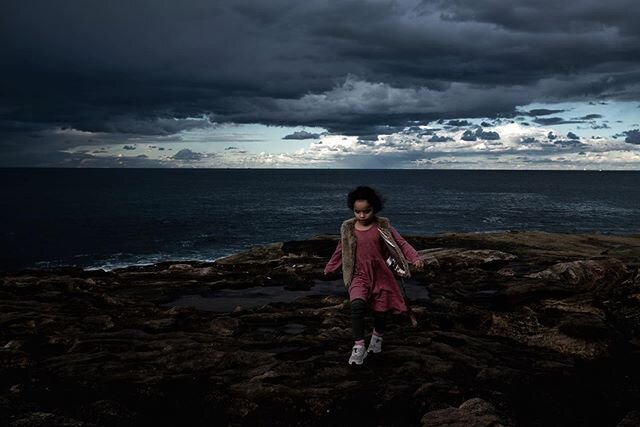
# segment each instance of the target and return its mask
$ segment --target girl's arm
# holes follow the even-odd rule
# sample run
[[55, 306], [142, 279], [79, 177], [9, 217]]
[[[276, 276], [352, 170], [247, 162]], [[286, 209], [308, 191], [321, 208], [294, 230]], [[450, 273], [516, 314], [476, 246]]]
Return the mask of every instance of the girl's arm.
[[324, 275], [335, 271], [341, 266], [342, 262], [342, 245], [340, 240], [337, 245], [336, 249], [331, 257], [324, 270]]
[[410, 263], [414, 264], [419, 261], [422, 261], [419, 255], [415, 249], [400, 235], [394, 227], [390, 226], [391, 233], [398, 244], [403, 253], [405, 257]]

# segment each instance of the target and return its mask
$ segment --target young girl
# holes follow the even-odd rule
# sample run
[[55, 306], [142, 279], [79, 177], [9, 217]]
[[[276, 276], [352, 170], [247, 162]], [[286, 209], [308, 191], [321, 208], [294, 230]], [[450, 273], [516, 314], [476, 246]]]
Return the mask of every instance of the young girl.
[[[378, 353], [382, 351], [382, 339], [385, 329], [387, 312], [401, 313], [409, 310], [393, 273], [387, 265], [387, 257], [392, 256], [401, 268], [408, 272], [408, 261], [418, 268], [423, 268], [423, 262], [413, 247], [403, 239], [400, 235], [390, 224], [388, 219], [375, 215], [383, 209], [383, 199], [373, 188], [360, 186], [348, 194], [348, 205], [354, 214], [354, 218], [344, 221], [341, 227], [341, 240], [324, 270], [324, 275], [335, 271], [342, 265], [344, 283], [348, 289], [351, 308], [352, 331], [355, 342], [348, 364], [361, 365], [369, 352]], [[364, 315], [367, 304], [373, 313], [374, 328], [369, 345], [365, 352], [364, 329]]]

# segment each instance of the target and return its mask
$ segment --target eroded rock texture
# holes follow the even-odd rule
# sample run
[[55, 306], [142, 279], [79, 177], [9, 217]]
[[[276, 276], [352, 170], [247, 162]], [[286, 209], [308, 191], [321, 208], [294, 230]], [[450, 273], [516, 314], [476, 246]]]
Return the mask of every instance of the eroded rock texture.
[[[335, 245], [335, 237], [325, 236], [302, 242], [288, 242], [255, 249], [212, 263], [168, 263], [108, 272], [87, 272], [79, 270], [29, 271], [2, 275], [0, 289], [0, 422], [11, 426], [76, 425], [313, 425], [520, 426], [637, 426], [640, 410], [640, 237], [535, 233], [485, 233], [408, 238], [426, 259], [426, 270], [415, 274], [406, 287], [429, 291], [429, 296], [411, 300], [420, 325], [414, 329], [404, 316], [395, 317], [385, 338], [383, 353], [369, 357], [358, 370], [346, 365], [351, 344], [348, 302], [345, 294], [314, 295], [314, 290], [340, 277], [322, 277], [322, 269]], [[182, 296], [199, 296], [204, 300], [233, 289], [261, 289], [301, 296], [293, 301], [252, 306], [248, 304], [223, 313], [177, 305]]]

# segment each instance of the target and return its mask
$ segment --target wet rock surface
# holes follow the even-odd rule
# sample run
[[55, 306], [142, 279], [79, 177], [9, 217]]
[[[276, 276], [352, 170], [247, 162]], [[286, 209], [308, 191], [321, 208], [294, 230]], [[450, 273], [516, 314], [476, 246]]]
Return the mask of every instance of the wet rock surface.
[[[416, 273], [406, 287], [429, 292], [410, 302], [420, 324], [414, 328], [405, 316], [393, 317], [381, 353], [368, 357], [362, 367], [352, 368], [346, 365], [351, 345], [349, 311], [345, 292], [314, 293], [314, 289], [337, 282], [339, 276], [323, 277], [322, 270], [336, 243], [335, 236], [322, 236], [302, 242], [288, 242], [258, 248], [211, 263], [165, 263], [106, 272], [69, 269], [19, 272], [0, 276], [0, 423], [11, 426], [184, 424], [223, 425], [344, 425], [349, 424], [439, 426], [636, 426], [640, 408], [640, 236], [617, 236], [512, 232], [407, 237], [425, 258], [426, 270]], [[221, 312], [176, 304], [187, 296], [215, 299], [226, 292], [258, 288], [301, 296], [287, 301], [243, 305]]]

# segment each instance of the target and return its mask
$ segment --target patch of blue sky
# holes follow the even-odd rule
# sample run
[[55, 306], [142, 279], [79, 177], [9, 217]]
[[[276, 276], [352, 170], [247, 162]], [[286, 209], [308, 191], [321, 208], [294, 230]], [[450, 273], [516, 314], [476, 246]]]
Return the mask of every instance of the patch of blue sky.
[[[599, 136], [605, 138], [609, 138], [640, 126], [640, 110], [638, 102], [620, 101], [593, 101], [588, 102], [542, 103], [534, 103], [518, 107], [518, 111], [524, 113], [538, 109], [559, 110], [563, 111], [537, 117], [541, 119], [560, 118], [568, 122], [582, 122], [580, 123], [558, 123], [545, 125], [534, 123], [535, 117], [531, 117], [528, 121], [534, 126], [553, 128], [560, 135], [572, 132], [582, 137]], [[596, 114], [601, 116], [590, 120], [585, 118]]]
[[165, 148], [171, 146], [176, 149], [187, 144], [191, 149], [207, 153], [220, 153], [232, 147], [236, 150], [254, 154], [263, 152], [276, 153], [288, 153], [308, 148], [309, 143], [314, 140], [306, 139], [299, 140], [293, 139], [283, 139], [285, 136], [304, 131], [315, 134], [325, 133], [325, 129], [314, 127], [287, 127], [269, 126], [261, 124], [221, 124], [214, 127], [184, 131], [179, 134], [181, 142], [164, 144]]

